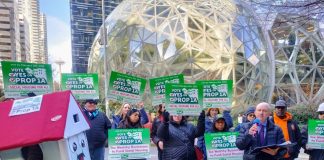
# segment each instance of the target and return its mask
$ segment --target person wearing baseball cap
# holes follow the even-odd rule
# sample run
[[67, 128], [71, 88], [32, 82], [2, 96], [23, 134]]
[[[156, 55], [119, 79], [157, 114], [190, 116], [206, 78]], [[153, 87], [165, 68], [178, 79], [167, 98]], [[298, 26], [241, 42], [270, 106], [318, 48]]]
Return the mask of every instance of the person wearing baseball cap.
[[[309, 154], [309, 160], [323, 160], [324, 156], [324, 149], [314, 149], [310, 148], [307, 146], [308, 136], [308, 127], [306, 124], [306, 126], [302, 128], [302, 140], [303, 148], [305, 149], [305, 153]], [[324, 102], [320, 104], [317, 110], [318, 115], [318, 119], [320, 120], [324, 120]]]
[[291, 113], [287, 112], [287, 105], [285, 100], [281, 99], [279, 99], [275, 104], [275, 110], [272, 118], [269, 119], [281, 128], [284, 136], [285, 141], [289, 141], [292, 143], [298, 143], [292, 147], [288, 148], [287, 152], [284, 156], [283, 160], [292, 160], [296, 158], [298, 158], [299, 152], [300, 154], [300, 149], [302, 145], [301, 142], [301, 133], [298, 124], [294, 119], [293, 121], [293, 116]]
[[86, 134], [88, 142], [91, 159], [100, 160], [104, 160], [105, 148], [105, 143], [107, 139], [108, 135], [108, 131], [111, 127], [111, 123], [110, 121], [105, 114], [97, 109], [97, 100], [93, 99], [87, 99], [83, 108], [83, 111], [90, 124], [90, 129], [86, 131]]

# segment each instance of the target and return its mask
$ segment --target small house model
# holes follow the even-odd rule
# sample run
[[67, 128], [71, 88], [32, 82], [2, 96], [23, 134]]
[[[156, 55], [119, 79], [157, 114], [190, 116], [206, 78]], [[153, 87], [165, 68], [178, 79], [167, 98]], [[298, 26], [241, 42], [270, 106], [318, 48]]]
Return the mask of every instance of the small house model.
[[32, 145], [39, 144], [42, 151], [44, 160], [90, 160], [90, 158], [85, 131], [90, 128], [89, 124], [83, 114], [81, 109], [72, 95], [71, 91], [66, 91], [62, 92], [58, 92], [22, 99], [0, 103], [0, 122], [1, 126], [0, 139], [0, 160], [23, 160], [20, 148]]

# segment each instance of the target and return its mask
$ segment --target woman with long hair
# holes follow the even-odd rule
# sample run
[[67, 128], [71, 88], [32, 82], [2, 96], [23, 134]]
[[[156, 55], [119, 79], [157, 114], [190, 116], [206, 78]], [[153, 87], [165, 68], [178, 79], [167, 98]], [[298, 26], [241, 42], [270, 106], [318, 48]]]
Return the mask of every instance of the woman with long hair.
[[131, 105], [128, 103], [124, 103], [120, 109], [116, 112], [116, 114], [112, 116], [113, 120], [112, 128], [114, 129], [118, 128], [118, 124], [126, 117], [127, 112], [131, 109]]
[[131, 107], [131, 104], [127, 103], [124, 103], [120, 109], [115, 113], [117, 114], [113, 116], [113, 123], [112, 128], [114, 129], [118, 128], [118, 124], [124, 119], [125, 119], [127, 112], [133, 108], [139, 108], [138, 110], [141, 114], [140, 122], [142, 126], [148, 122], [149, 122], [149, 120], [144, 108], [144, 104], [143, 102], [139, 102], [136, 106]]
[[124, 119], [119, 123], [118, 128], [128, 129], [135, 128], [143, 128], [143, 127], [140, 122], [141, 117], [141, 113], [137, 109], [133, 108], [134, 109], [129, 110], [126, 115]]

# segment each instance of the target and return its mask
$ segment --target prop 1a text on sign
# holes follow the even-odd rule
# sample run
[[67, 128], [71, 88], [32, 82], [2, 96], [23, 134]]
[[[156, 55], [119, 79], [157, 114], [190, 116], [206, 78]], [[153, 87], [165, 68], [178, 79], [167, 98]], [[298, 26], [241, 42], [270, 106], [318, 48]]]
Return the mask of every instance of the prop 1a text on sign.
[[27, 63], [17, 62], [1, 61], [3, 77], [5, 96], [7, 98], [18, 98], [27, 97], [27, 93], [32, 92], [38, 95], [49, 93], [53, 92], [53, 85], [52, 72], [51, 65], [47, 64], [41, 64]]

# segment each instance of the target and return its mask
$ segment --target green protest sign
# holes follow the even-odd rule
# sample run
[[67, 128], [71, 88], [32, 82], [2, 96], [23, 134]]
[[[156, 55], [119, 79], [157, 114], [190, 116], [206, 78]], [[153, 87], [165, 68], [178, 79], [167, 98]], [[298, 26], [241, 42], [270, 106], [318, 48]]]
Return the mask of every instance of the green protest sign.
[[18, 98], [27, 97], [27, 93], [33, 92], [37, 95], [39, 95], [53, 92], [53, 85], [52, 72], [51, 65], [47, 64], [40, 64], [28, 63], [16, 62], [2, 61], [1, 63], [3, 76], [4, 90], [6, 98]]
[[183, 74], [178, 74], [180, 75], [175, 75], [162, 77], [150, 79], [150, 86], [152, 98], [152, 102], [153, 106], [155, 106], [161, 104], [165, 102], [165, 84], [171, 83], [174, 84], [180, 84], [184, 83], [184, 79]]
[[207, 133], [204, 135], [205, 139], [206, 150], [207, 154], [208, 160], [242, 160], [243, 158], [244, 151], [239, 150], [236, 146], [235, 142], [238, 135], [238, 132], [222, 132], [220, 133]]
[[308, 142], [307, 144], [309, 148], [316, 149], [324, 149], [324, 120], [317, 120], [309, 119], [308, 122]]
[[150, 133], [149, 129], [145, 128], [141, 128], [139, 129], [116, 129], [108, 130], [108, 144], [109, 148], [108, 159], [137, 159], [150, 158]]
[[233, 84], [233, 80], [213, 80], [209, 81], [195, 81], [198, 86], [200, 97], [202, 97], [202, 102], [203, 108], [214, 108], [231, 107], [232, 105]]
[[144, 93], [146, 83], [146, 79], [141, 78], [129, 75], [116, 72], [112, 71], [111, 74], [109, 83], [108, 98], [108, 99], [122, 102], [135, 103], [142, 101], [142, 97]]
[[166, 110], [172, 115], [199, 115], [202, 109], [200, 103], [198, 95], [198, 89], [197, 85], [193, 84], [166, 84]]
[[98, 74], [93, 74], [79, 73], [75, 74], [63, 73], [61, 76], [61, 86], [62, 90], [71, 90], [75, 98], [80, 100], [87, 99], [99, 99], [99, 93], [98, 78]]

